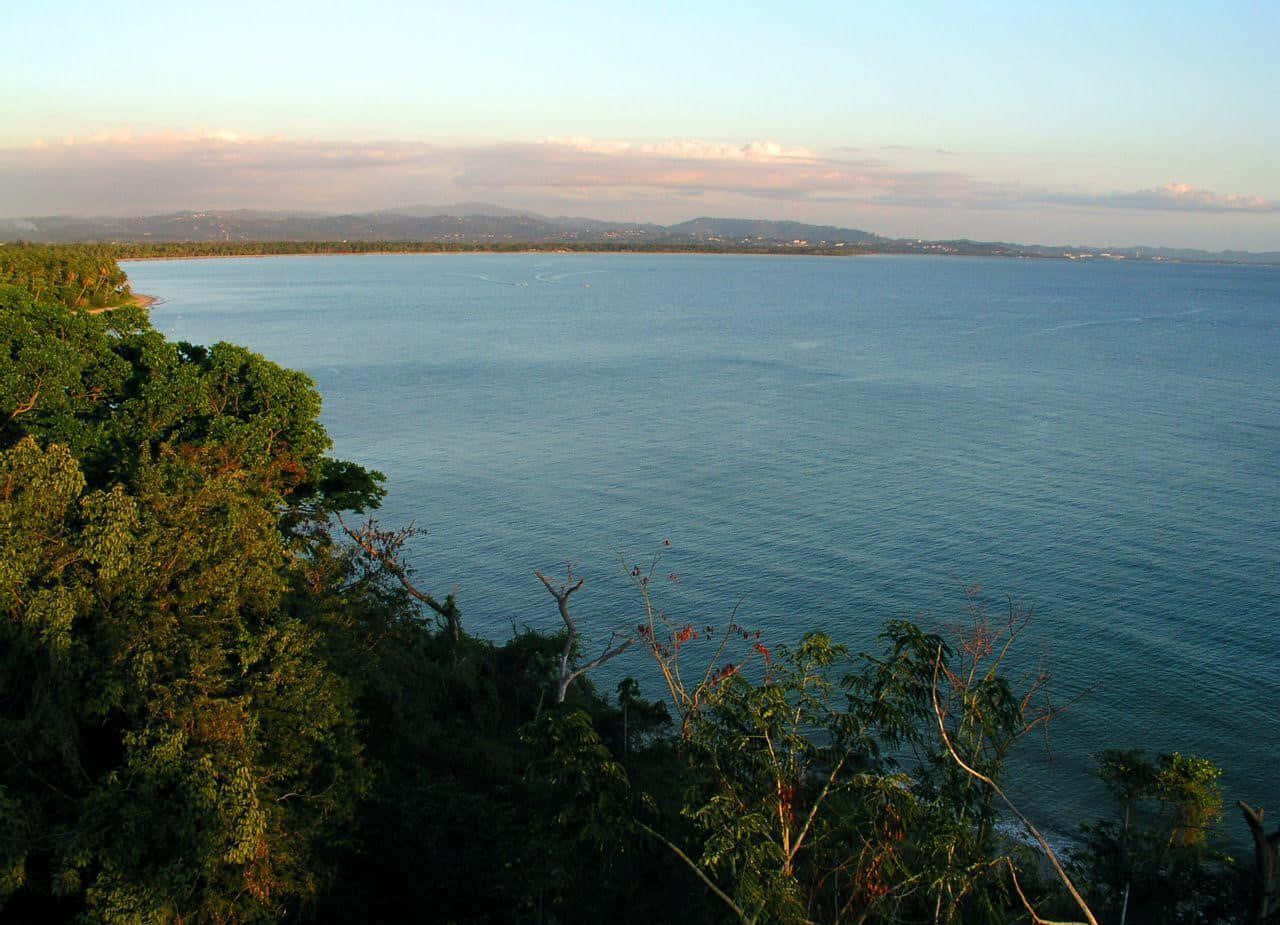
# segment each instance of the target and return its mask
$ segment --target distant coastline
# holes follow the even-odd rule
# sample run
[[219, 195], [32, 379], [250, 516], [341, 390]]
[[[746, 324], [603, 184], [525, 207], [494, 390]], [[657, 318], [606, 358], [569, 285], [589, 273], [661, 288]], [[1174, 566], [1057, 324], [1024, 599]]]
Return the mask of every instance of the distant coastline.
[[972, 240], [966, 238], [932, 239], [914, 235], [893, 238], [862, 229], [777, 220], [701, 217], [669, 226], [512, 212], [483, 204], [469, 204], [449, 214], [422, 209], [344, 214], [304, 214], [242, 210], [201, 210], [129, 217], [86, 217], [58, 216], [0, 219], [0, 240], [71, 244], [91, 242], [111, 248], [119, 259], [297, 254], [525, 252], [766, 254], [820, 256], [851, 256], [881, 254], [1007, 257], [1078, 260], [1127, 260], [1280, 266], [1280, 249], [1261, 253], [1234, 250], [1210, 251], [1187, 248], [1135, 245], [1046, 244]]
[[1198, 263], [1260, 267], [1278, 265], [1274, 263], [1221, 259], [1154, 256], [1067, 250], [1056, 252], [1014, 245], [965, 242], [908, 242], [864, 243], [835, 246], [767, 245], [743, 246], [664, 244], [615, 244], [607, 242], [397, 242], [246, 241], [242, 242], [177, 242], [158, 244], [113, 243], [120, 261], [147, 261], [304, 256], [374, 256], [449, 254], [660, 254], [683, 255], [790, 256], [849, 258], [865, 256], [932, 256], [1106, 262]]

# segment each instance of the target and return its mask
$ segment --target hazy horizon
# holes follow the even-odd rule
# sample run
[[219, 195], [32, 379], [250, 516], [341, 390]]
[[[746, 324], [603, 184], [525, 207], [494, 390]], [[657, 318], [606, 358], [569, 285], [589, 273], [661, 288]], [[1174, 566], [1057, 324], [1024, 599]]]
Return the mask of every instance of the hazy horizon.
[[[398, 206], [344, 210], [312, 209], [266, 209], [251, 207], [217, 208], [179, 208], [144, 214], [129, 210], [93, 214], [69, 212], [21, 216], [0, 216], [0, 222], [9, 223], [20, 238], [25, 223], [49, 218], [77, 221], [106, 221], [164, 217], [170, 215], [192, 215], [239, 212], [272, 217], [292, 216], [317, 219], [382, 214], [398, 212], [424, 218], [439, 216], [483, 216], [494, 217], [526, 215], [532, 218], [553, 221], [595, 220], [617, 224], [657, 225], [668, 228], [701, 219], [711, 220], [777, 222], [796, 222], [875, 234], [887, 240], [957, 241], [964, 240], [987, 244], [1009, 244], [1027, 247], [1068, 248], [1086, 248], [1096, 250], [1139, 248], [1196, 250], [1209, 254], [1230, 252], [1260, 254], [1277, 253], [1259, 249], [1235, 248], [1205, 248], [1186, 245], [1171, 245], [1153, 241], [1043, 240], [984, 239], [962, 236], [945, 237], [923, 233], [898, 236], [886, 234], [875, 228], [852, 227], [834, 222], [806, 222], [802, 219], [777, 218], [762, 214], [750, 215], [717, 215], [693, 214], [675, 220], [646, 222], [614, 218], [607, 215], [584, 215], [514, 207], [497, 203], [472, 201], [465, 203], [409, 203]], [[25, 230], [36, 232], [39, 227], [31, 223]], [[456, 206], [468, 206], [466, 211], [457, 210]]]
[[[862, 228], [889, 236], [1280, 251], [1280, 126], [1272, 107], [1280, 82], [1273, 67], [1280, 12], [1246, 4], [990, 5], [962, 10], [939, 2], [849, 9], [826, 1], [759, 10], [711, 0], [693, 7], [611, 8], [555, 2], [527, 10], [492, 5], [372, 4], [356, 16], [344, 7], [298, 3], [159, 8], [129, 1], [105, 12], [77, 0], [7, 10], [13, 57], [0, 78], [0, 216], [99, 215], [241, 208], [349, 212], [478, 199], [545, 214], [669, 224], [701, 215], [758, 217]], [[67, 30], [66, 23], [101, 21], [101, 29]]]

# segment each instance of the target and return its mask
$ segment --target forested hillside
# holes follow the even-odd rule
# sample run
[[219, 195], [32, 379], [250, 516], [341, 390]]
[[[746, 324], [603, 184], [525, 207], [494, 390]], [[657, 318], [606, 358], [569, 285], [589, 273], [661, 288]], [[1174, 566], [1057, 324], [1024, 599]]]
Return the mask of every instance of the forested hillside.
[[30, 293], [34, 299], [58, 303], [70, 307], [100, 307], [124, 304], [131, 298], [126, 276], [117, 264], [117, 250], [110, 246], [73, 246], [18, 244], [0, 245], [0, 285], [13, 285]]
[[[466, 585], [467, 575], [416, 575], [406, 553], [409, 535], [363, 519], [380, 501], [382, 476], [331, 456], [313, 382], [241, 347], [167, 342], [135, 305], [111, 253], [95, 249], [1, 247], [0, 363], [0, 920], [7, 922], [695, 922], [1275, 922], [1278, 833], [1267, 835], [1261, 811], [1245, 808], [1258, 836], [1258, 857], [1228, 857], [1223, 826], [1244, 827], [1209, 761], [1185, 754], [1146, 755], [1139, 743], [1097, 743], [1097, 772], [1114, 800], [1077, 832], [1058, 833], [1056, 861], [999, 787], [1059, 711], [1049, 674], [1013, 670], [1036, 627], [1018, 607], [992, 614], [976, 596], [962, 602], [962, 626], [943, 635], [906, 621], [887, 622], [878, 651], [854, 654], [820, 631], [771, 640], [744, 620], [671, 619], [662, 608], [662, 548], [630, 569], [635, 607], [607, 647], [585, 650], [574, 608], [592, 589], [572, 573], [542, 576], [548, 632], [522, 627], [504, 644], [471, 636], [457, 599], [431, 590]], [[591, 683], [596, 668], [624, 649], [645, 653], [650, 671], [604, 692]]]

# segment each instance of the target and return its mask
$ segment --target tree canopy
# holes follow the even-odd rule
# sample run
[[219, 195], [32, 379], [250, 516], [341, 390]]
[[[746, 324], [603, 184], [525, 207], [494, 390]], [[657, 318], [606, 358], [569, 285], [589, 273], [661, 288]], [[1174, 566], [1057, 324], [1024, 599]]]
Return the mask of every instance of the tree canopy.
[[329, 441], [318, 421], [320, 399], [308, 379], [231, 344], [205, 349], [167, 342], [135, 308], [97, 315], [44, 302], [16, 288], [0, 288], [0, 351], [12, 359], [0, 372], [0, 660], [1, 793], [14, 804], [6, 819], [5, 891], [76, 898], [97, 915], [120, 920], [239, 919], [316, 891], [315, 841], [352, 812], [364, 776], [349, 683], [330, 668], [317, 610], [290, 606], [323, 550], [303, 532], [336, 503], [357, 509], [377, 502], [379, 476], [326, 458]]
[[126, 275], [117, 263], [118, 253], [117, 248], [107, 245], [45, 245], [20, 243], [0, 245], [0, 285], [14, 285], [29, 292], [36, 298], [71, 307], [103, 307], [124, 304], [132, 299]]

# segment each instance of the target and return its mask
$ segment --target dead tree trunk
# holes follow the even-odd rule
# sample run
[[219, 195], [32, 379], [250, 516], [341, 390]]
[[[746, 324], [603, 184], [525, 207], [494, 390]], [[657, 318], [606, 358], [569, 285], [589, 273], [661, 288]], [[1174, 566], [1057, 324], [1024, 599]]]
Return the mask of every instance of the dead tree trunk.
[[1238, 804], [1250, 829], [1255, 844], [1255, 865], [1253, 889], [1252, 921], [1258, 925], [1264, 925], [1280, 908], [1280, 828], [1269, 834], [1264, 829], [1264, 808], [1254, 809], [1242, 800]]
[[584, 580], [579, 578], [575, 583], [571, 565], [567, 565], [565, 583], [555, 584], [539, 571], [534, 571], [536, 575], [557, 602], [559, 613], [566, 628], [566, 636], [559, 663], [559, 673], [557, 687], [557, 703], [563, 703], [569, 687], [574, 680], [619, 655], [634, 643], [635, 637], [630, 635], [615, 647], [616, 633], [611, 633], [609, 641], [601, 655], [575, 669], [571, 664], [573, 650], [580, 635], [568, 605], [570, 596], [584, 585]]

